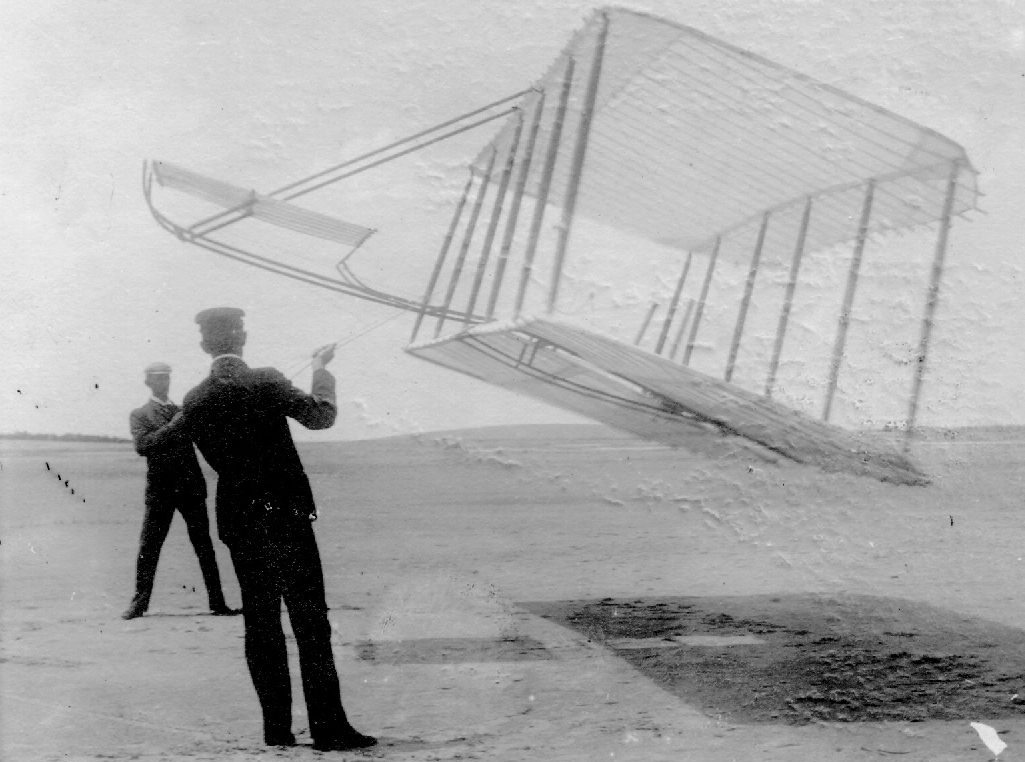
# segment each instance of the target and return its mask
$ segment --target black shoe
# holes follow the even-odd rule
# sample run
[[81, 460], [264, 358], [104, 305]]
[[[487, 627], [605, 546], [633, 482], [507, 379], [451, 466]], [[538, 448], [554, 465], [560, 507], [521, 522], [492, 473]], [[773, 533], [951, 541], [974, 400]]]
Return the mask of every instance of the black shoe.
[[313, 743], [313, 749], [317, 751], [345, 751], [372, 747], [378, 743], [377, 738], [362, 734], [353, 729], [342, 735], [325, 739], [315, 739]]
[[265, 735], [265, 744], [269, 746], [288, 747], [296, 745], [296, 737], [290, 732], [286, 733]]
[[215, 616], [234, 616], [242, 614], [242, 608], [234, 609], [224, 605], [222, 606], [214, 607], [211, 608], [211, 614]]
[[136, 618], [142, 617], [145, 613], [144, 609], [134, 606], [130, 606], [120, 617], [125, 620], [130, 620]]

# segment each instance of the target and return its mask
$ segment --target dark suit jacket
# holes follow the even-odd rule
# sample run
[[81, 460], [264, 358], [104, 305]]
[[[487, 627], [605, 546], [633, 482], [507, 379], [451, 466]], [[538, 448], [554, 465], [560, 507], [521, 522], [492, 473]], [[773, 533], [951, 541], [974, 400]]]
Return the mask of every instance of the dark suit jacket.
[[229, 546], [251, 523], [255, 505], [269, 504], [304, 517], [316, 512], [311, 489], [288, 428], [287, 418], [292, 418], [309, 429], [325, 429], [333, 425], [336, 415], [334, 377], [324, 369], [313, 374], [312, 392], [308, 394], [298, 389], [280, 372], [272, 368], [251, 369], [239, 358], [225, 357], [214, 361], [210, 376], [185, 396], [180, 424], [218, 475], [216, 510], [219, 537]]
[[187, 438], [169, 429], [167, 425], [179, 408], [172, 401], [162, 406], [151, 399], [144, 405], [132, 411], [130, 415], [130, 429], [136, 452], [147, 458], [146, 502], [166, 500], [178, 500], [184, 497], [206, 499], [206, 484], [192, 444]]

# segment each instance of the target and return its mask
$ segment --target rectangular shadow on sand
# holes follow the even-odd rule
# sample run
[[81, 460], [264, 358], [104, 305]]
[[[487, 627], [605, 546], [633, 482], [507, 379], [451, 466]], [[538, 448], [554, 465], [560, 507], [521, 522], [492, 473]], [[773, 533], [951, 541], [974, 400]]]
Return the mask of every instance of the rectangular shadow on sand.
[[434, 664], [507, 662], [552, 659], [552, 654], [538, 640], [524, 636], [505, 638], [428, 638], [388, 641], [361, 641], [356, 644], [356, 652], [359, 659], [382, 664]]
[[911, 721], [1014, 717], [1025, 715], [1025, 631], [912, 601], [868, 596], [777, 595], [715, 598], [675, 597], [562, 601], [518, 604], [532, 613], [572, 629], [607, 648], [664, 689], [712, 715], [726, 715], [736, 722], [805, 724], [810, 722]]

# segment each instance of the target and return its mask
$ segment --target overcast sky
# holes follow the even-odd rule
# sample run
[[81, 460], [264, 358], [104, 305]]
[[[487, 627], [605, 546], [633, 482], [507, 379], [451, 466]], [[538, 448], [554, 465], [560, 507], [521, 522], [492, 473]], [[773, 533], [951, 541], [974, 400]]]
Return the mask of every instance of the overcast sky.
[[[528, 86], [538, 78], [594, 7], [579, 0], [500, 2], [493, 0], [303, 2], [7, 2], [0, 13], [0, 218], [5, 236], [0, 252], [1, 431], [127, 435], [127, 412], [147, 399], [141, 370], [158, 359], [173, 365], [172, 397], [178, 399], [207, 372], [192, 316], [205, 307], [224, 304], [246, 309], [250, 363], [296, 370], [316, 345], [349, 338], [333, 367], [339, 378], [341, 416], [327, 438], [353, 438], [497, 423], [577, 419], [408, 357], [402, 352], [412, 320], [387, 310], [280, 280], [212, 257], [167, 235], [150, 218], [139, 187], [143, 159], [165, 159], [238, 184], [267, 190]], [[983, 213], [955, 223], [924, 418], [926, 424], [1024, 423], [1025, 293], [1025, 19], [1021, 3], [998, 0], [823, 0], [664, 0], [630, 5], [689, 25], [816, 77], [938, 130], [964, 146], [979, 174]], [[351, 186], [351, 220], [379, 227], [367, 272], [412, 295], [423, 287], [400, 274], [425, 272], [436, 255], [466, 163], [492, 133], [480, 133]]]

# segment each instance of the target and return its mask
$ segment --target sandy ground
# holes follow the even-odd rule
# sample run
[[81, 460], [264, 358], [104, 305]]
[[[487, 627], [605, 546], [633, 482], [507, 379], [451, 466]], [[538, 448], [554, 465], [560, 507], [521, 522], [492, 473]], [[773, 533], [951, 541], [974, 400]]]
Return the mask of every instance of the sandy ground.
[[[243, 660], [241, 619], [207, 616], [199, 571], [179, 518], [164, 548], [150, 615], [127, 623], [118, 618], [130, 598], [142, 508], [143, 462], [128, 446], [11, 442], [0, 444], [2, 659], [0, 681], [0, 749], [9, 760], [333, 758], [551, 760], [991, 760], [969, 721], [993, 724], [1009, 746], [999, 760], [1025, 759], [1025, 636], [1025, 610], [1018, 595], [1025, 543], [1021, 512], [1025, 482], [1025, 442], [981, 438], [919, 443], [915, 454], [936, 479], [928, 488], [899, 487], [741, 454], [717, 459], [664, 449], [597, 427], [468, 432], [301, 447], [322, 513], [317, 526], [346, 707], [358, 727], [383, 739], [372, 753], [323, 755], [308, 747], [271, 751], [261, 746], [259, 712]], [[216, 542], [229, 603], [240, 600], [226, 551]], [[295, 727], [301, 743], [310, 743], [295, 667]]]

